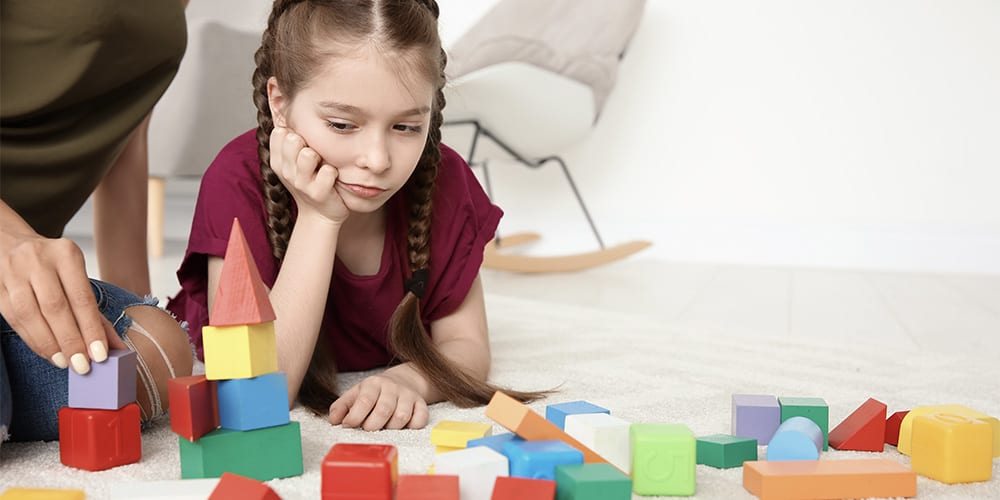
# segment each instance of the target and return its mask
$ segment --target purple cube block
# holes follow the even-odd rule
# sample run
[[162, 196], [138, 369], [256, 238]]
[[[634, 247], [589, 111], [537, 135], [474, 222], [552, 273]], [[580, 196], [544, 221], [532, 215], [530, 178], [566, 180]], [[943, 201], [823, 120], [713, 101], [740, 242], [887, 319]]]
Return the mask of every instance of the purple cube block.
[[91, 371], [85, 375], [80, 375], [72, 370], [68, 370], [68, 406], [74, 408], [101, 409], [116, 410], [136, 400], [136, 374], [137, 360], [135, 351], [125, 350], [111, 350], [106, 361], [99, 363], [91, 361]]
[[759, 446], [768, 444], [781, 423], [781, 409], [776, 397], [772, 395], [733, 394], [732, 399], [732, 418], [731, 435], [757, 439]]

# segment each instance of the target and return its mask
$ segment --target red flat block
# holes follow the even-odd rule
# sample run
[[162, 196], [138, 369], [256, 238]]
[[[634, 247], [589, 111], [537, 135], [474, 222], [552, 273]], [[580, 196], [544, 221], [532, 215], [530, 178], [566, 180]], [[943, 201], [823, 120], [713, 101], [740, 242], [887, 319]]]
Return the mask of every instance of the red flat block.
[[337, 443], [330, 450], [322, 462], [321, 492], [323, 500], [354, 500], [360, 498], [367, 500], [392, 500], [394, 487], [397, 477], [397, 449], [391, 445]]
[[168, 380], [168, 392], [170, 404], [170, 412], [171, 428], [173, 432], [193, 442], [219, 427], [220, 421], [218, 405], [217, 388], [215, 381], [207, 380], [205, 375], [172, 378]]
[[848, 460], [748, 461], [743, 464], [743, 487], [762, 500], [796, 500], [883, 497], [916, 497], [917, 489], [916, 473], [896, 461], [885, 459]]
[[885, 443], [895, 446], [898, 446], [898, 442], [900, 433], [901, 425], [904, 418], [910, 411], [899, 411], [894, 413], [887, 419], [886, 423], [884, 439]]
[[396, 494], [396, 500], [459, 500], [459, 479], [457, 475], [399, 475]]
[[556, 482], [552, 480], [517, 477], [506, 477], [502, 476], [496, 478], [491, 500], [551, 500], [555, 498], [556, 492]]
[[216, 487], [209, 496], [209, 500], [281, 500], [281, 497], [276, 493], [267, 485], [254, 479], [231, 473], [225, 471], [220, 478], [219, 482]]
[[262, 280], [238, 220], [234, 218], [215, 300], [209, 319], [209, 324], [213, 326], [228, 326], [263, 323], [274, 321], [276, 317], [269, 299], [267, 290]]
[[99, 471], [122, 465], [138, 462], [141, 458], [140, 411], [137, 403], [131, 403], [117, 410], [87, 409], [65, 407], [59, 410], [60, 460], [64, 465], [91, 471]]
[[884, 448], [887, 406], [881, 402], [870, 398], [853, 412], [829, 433], [829, 445], [838, 450], [849, 450], [882, 452]]

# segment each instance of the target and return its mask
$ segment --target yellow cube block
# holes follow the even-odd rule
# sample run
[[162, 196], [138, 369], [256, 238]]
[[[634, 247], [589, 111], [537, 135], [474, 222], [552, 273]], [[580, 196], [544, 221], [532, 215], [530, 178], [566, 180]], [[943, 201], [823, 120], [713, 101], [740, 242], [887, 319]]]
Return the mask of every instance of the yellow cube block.
[[454, 447], [444, 446], [436, 446], [435, 449], [435, 453], [437, 454], [450, 452], [460, 450], [465, 448]]
[[438, 447], [444, 447], [460, 449], [466, 448], [468, 440], [477, 439], [492, 435], [492, 423], [484, 423], [449, 421], [445, 420], [438, 423], [431, 429], [430, 442]]
[[276, 344], [273, 322], [255, 324], [228, 326], [203, 326], [202, 333], [206, 373], [206, 379], [217, 380], [250, 378], [278, 371], [277, 363]]
[[0, 494], [0, 500], [85, 500], [85, 495], [82, 490], [60, 489], [11, 488]]
[[952, 405], [938, 405], [913, 408], [903, 419], [901, 423], [897, 450], [904, 455], [910, 455], [912, 423], [916, 417], [923, 415], [930, 415], [942, 413], [963, 416], [972, 420], [980, 420], [989, 424], [993, 430], [993, 444], [992, 457], [1000, 457], [1000, 421], [988, 415], [961, 405], [950, 404]]
[[911, 469], [918, 474], [949, 484], [990, 480], [992, 473], [992, 452], [993, 432], [989, 423], [979, 420], [974, 420], [962, 415], [940, 413], [932, 415], [920, 415], [913, 420], [911, 443]]

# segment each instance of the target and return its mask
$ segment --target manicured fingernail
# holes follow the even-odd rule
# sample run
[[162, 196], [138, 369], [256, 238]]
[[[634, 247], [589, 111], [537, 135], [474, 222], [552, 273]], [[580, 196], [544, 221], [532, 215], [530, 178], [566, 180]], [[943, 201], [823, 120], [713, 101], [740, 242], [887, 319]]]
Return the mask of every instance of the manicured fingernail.
[[108, 356], [107, 349], [102, 341], [95, 341], [90, 344], [90, 350], [91, 358], [96, 362], [102, 362], [106, 360]]
[[52, 363], [60, 369], [64, 369], [68, 366], [66, 358], [62, 352], [58, 352], [51, 357]]
[[74, 371], [81, 375], [87, 374], [90, 370], [90, 364], [87, 358], [81, 353], [77, 353], [70, 357], [70, 360], [73, 367]]

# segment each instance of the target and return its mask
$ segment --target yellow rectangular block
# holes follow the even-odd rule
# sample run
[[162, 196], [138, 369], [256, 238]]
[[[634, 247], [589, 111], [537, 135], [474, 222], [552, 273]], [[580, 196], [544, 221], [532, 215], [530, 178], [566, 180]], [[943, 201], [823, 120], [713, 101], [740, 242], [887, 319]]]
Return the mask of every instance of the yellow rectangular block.
[[0, 500], [85, 500], [85, 494], [82, 490], [64, 489], [46, 489], [24, 488], [10, 488], [0, 495]]
[[933, 415], [920, 415], [913, 420], [911, 442], [911, 469], [921, 475], [949, 484], [984, 481], [991, 479], [992, 473], [992, 430], [989, 423], [953, 414], [937, 414]]
[[278, 371], [275, 338], [273, 322], [255, 324], [215, 327], [205, 325], [202, 330], [206, 373], [206, 378], [210, 380], [240, 379], [251, 378]]
[[492, 435], [492, 424], [488, 423], [465, 422], [444, 420], [438, 423], [432, 428], [430, 438], [431, 443], [439, 447], [445, 447], [462, 449], [467, 447], [467, 441], [486, 437]]
[[894, 460], [884, 459], [847, 459], [843, 460], [746, 461], [743, 468], [743, 487], [762, 500], [791, 500], [884, 497], [912, 497], [917, 495], [917, 478], [915, 473]]
[[435, 449], [435, 453], [437, 454], [451, 452], [460, 450], [465, 448], [463, 447], [456, 447], [440, 446], [436, 446]]
[[961, 405], [951, 404], [920, 407], [912, 409], [903, 419], [901, 423], [897, 450], [904, 455], [910, 456], [912, 423], [915, 418], [922, 415], [930, 415], [942, 413], [961, 416], [976, 420], [980, 420], [989, 424], [993, 428], [992, 445], [992, 454], [993, 458], [1000, 457], [1000, 420], [978, 411]]

